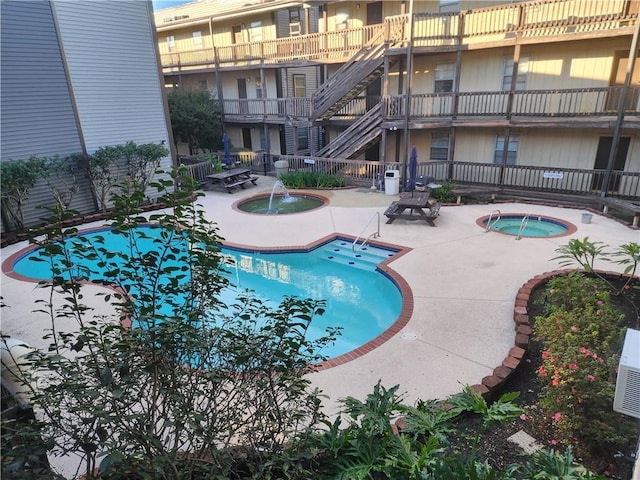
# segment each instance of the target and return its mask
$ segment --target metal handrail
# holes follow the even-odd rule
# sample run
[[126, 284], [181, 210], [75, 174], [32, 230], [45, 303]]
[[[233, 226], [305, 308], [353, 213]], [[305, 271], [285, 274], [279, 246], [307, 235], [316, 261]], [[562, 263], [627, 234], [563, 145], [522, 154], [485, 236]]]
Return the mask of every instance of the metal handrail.
[[[360, 233], [352, 243], [352, 250], [354, 253], [362, 249], [371, 238], [376, 238], [380, 236], [380, 213], [376, 212], [369, 220], [362, 229]], [[369, 235], [361, 244], [357, 244], [358, 240], [362, 237], [362, 235], [367, 228], [377, 216], [377, 231]]]
[[232, 268], [235, 267], [236, 280], [236, 284], [235, 286], [239, 288], [239, 268], [238, 263], [236, 257], [231, 254], [223, 254], [225, 253], [221, 254], [221, 262], [225, 265], [232, 267]]
[[522, 219], [520, 227], [518, 233], [516, 237], [516, 240], [520, 240], [522, 237], [522, 233], [527, 226], [528, 225], [528, 221], [530, 217], [527, 213]]
[[[494, 210], [489, 216], [488, 221], [487, 219], [485, 233], [490, 231], [493, 226], [499, 221], [501, 217], [501, 213], [500, 210]], [[492, 220], [494, 214], [497, 214], [494, 222], [492, 224], [491, 221]]]

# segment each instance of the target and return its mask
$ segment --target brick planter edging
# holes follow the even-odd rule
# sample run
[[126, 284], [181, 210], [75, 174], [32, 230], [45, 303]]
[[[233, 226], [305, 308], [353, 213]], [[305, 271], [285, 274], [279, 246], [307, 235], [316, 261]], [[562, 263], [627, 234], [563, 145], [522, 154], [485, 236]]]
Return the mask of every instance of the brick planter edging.
[[556, 270], [537, 275], [521, 286], [516, 296], [513, 313], [514, 327], [515, 332], [513, 345], [500, 365], [493, 369], [492, 374], [484, 377], [479, 384], [471, 386], [473, 390], [479, 393], [486, 399], [493, 397], [504, 385], [521, 363], [529, 346], [529, 342], [533, 331], [528, 312], [528, 305], [532, 291], [548, 282], [550, 278], [567, 272], [570, 270]]
[[[547, 283], [551, 278], [568, 273], [571, 269], [549, 271], [535, 276], [520, 287], [515, 301], [513, 315], [515, 335], [514, 343], [501, 365], [496, 367], [490, 375], [484, 377], [480, 384], [472, 385], [471, 388], [482, 395], [486, 399], [493, 397], [504, 385], [520, 364], [529, 346], [529, 343], [533, 330], [527, 309], [531, 294], [536, 289]], [[606, 276], [620, 276], [620, 272], [610, 272], [600, 271], [599, 273]]]

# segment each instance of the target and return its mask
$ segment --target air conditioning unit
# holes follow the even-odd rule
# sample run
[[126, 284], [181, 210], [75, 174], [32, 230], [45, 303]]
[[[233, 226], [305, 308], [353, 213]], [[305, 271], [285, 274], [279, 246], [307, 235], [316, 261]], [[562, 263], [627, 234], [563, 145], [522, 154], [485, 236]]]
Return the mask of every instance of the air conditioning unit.
[[620, 359], [613, 408], [616, 411], [636, 418], [640, 418], [640, 331], [632, 329], [627, 329], [624, 343]]

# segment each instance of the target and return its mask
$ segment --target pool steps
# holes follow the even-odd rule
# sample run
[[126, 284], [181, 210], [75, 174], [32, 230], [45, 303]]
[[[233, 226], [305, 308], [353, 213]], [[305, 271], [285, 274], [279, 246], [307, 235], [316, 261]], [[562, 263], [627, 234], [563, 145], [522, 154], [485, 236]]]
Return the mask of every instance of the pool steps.
[[357, 252], [353, 252], [352, 246], [352, 242], [344, 240], [336, 240], [329, 243], [318, 248], [313, 252], [331, 261], [334, 261], [339, 263], [369, 270], [374, 270], [379, 263], [391, 257], [395, 252], [383, 248], [372, 246], [368, 244]]

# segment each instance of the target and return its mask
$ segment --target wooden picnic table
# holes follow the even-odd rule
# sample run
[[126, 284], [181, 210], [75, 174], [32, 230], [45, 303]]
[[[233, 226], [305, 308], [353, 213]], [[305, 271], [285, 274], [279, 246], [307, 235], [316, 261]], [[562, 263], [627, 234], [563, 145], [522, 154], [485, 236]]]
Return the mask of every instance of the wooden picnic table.
[[[397, 219], [401, 219], [413, 221], [418, 220], [422, 220], [432, 226], [436, 226], [433, 221], [439, 215], [440, 203], [435, 199], [430, 197], [429, 191], [417, 193], [402, 193], [399, 199], [391, 204], [385, 212], [384, 215], [388, 217], [387, 224], [390, 224]], [[409, 209], [409, 213], [404, 212]]]
[[246, 183], [250, 182], [255, 186], [258, 178], [255, 176], [251, 176], [251, 170], [246, 168], [234, 168], [221, 172], [209, 175], [206, 176], [212, 187], [225, 187], [230, 194], [232, 189], [239, 186], [243, 189]]

